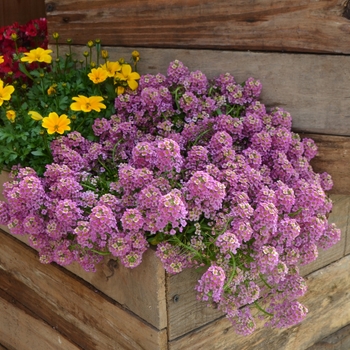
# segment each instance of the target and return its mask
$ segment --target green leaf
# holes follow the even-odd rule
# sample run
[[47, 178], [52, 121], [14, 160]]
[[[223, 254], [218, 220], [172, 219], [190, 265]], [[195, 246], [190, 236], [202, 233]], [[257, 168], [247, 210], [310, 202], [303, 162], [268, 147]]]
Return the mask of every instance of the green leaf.
[[45, 156], [45, 155], [42, 150], [35, 150], [37, 151], [32, 151], [31, 154], [35, 156]]

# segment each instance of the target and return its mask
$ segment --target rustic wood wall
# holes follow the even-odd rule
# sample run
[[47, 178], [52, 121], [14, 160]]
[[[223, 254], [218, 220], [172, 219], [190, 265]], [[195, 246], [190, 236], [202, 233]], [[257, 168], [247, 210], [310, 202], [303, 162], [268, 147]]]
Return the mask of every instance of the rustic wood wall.
[[0, 0], [0, 26], [10, 25], [17, 21], [20, 24], [24, 24], [33, 19], [41, 18], [46, 16], [45, 7], [45, 0]]
[[71, 37], [77, 44], [85, 44], [88, 34], [98, 35], [104, 44], [116, 46], [128, 46], [217, 49], [306, 52], [350, 53], [350, 42], [349, 1], [341, 0], [292, 0], [257, 0], [253, 1], [241, 0], [217, 0], [213, 1], [193, 0], [154, 0], [150, 1], [140, 0], [119, 1], [111, 0], [76, 0], [46, 0], [46, 9], [51, 31], [57, 31], [64, 37]]

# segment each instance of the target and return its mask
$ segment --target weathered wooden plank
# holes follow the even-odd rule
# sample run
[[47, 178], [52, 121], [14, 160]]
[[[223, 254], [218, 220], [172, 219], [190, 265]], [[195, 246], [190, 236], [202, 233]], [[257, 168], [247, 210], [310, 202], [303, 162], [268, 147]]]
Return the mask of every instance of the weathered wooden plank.
[[[261, 100], [268, 107], [279, 106], [290, 112], [293, 118], [293, 130], [301, 132], [335, 135], [345, 135], [350, 136], [350, 110], [349, 106], [350, 76], [350, 56], [273, 53], [206, 50], [160, 49], [113, 47], [104, 47], [109, 51], [111, 60], [116, 60], [122, 57], [128, 60], [131, 56], [131, 52], [135, 49], [139, 51], [141, 55], [139, 66], [140, 73], [147, 74], [166, 73], [169, 63], [177, 59], [181, 61], [193, 71], [201, 69], [210, 79], [228, 71], [235, 77], [237, 82], [241, 83], [250, 77], [258, 78], [263, 84]], [[82, 52], [86, 50], [86, 46], [81, 47], [77, 46], [73, 48], [80, 60], [82, 56]], [[60, 53], [64, 53], [68, 49], [61, 48]]]
[[6, 0], [0, 0], [0, 26], [11, 25], [15, 22], [22, 24], [24, 24], [30, 20], [45, 17], [45, 0], [14, 0], [10, 1]]
[[326, 135], [304, 134], [303, 137], [310, 137], [315, 141], [318, 147], [318, 153], [311, 163], [315, 171], [319, 173], [326, 171], [331, 175], [334, 183], [334, 186], [330, 193], [335, 193], [350, 194], [350, 137], [345, 137]]
[[346, 256], [340, 260], [328, 266], [309, 275], [307, 279], [308, 289], [307, 294], [300, 300], [309, 308], [309, 313], [306, 319], [298, 325], [284, 330], [270, 329], [266, 329], [260, 323], [257, 330], [253, 335], [246, 337], [239, 336], [232, 330], [230, 322], [225, 318], [218, 320], [187, 335], [173, 341], [169, 342], [169, 350], [189, 349], [194, 350], [208, 349], [215, 350], [229, 350], [233, 349], [248, 350], [252, 349], [257, 350], [296, 350], [305, 350], [319, 340], [340, 329], [350, 323], [350, 277], [348, 272], [350, 261], [350, 256]]
[[86, 272], [76, 263], [65, 268], [91, 284], [100, 291], [107, 295], [129, 310], [133, 312], [159, 330], [166, 328], [167, 324], [166, 308], [165, 275], [165, 271], [152, 250], [148, 250], [144, 255], [142, 264], [134, 269], [129, 269], [124, 267], [110, 256], [105, 259], [103, 263], [98, 266], [96, 272]]
[[307, 349], [308, 350], [349, 350], [350, 348], [350, 325], [347, 326], [334, 333], [322, 340], [316, 343], [312, 346]]
[[50, 33], [59, 32], [64, 38], [71, 37], [76, 43], [83, 44], [90, 39], [95, 39], [97, 35], [105, 44], [119, 46], [163, 47], [184, 48], [201, 48], [306, 52], [323, 52], [350, 53], [350, 23], [343, 15], [345, 9], [343, 0], [327, 0], [309, 1], [301, 0], [285, 1], [264, 0], [254, 1], [238, 0], [234, 1], [218, 0], [214, 2], [197, 0], [178, 0], [174, 1], [160, 0], [145, 1], [141, 0], [131, 0], [127, 2], [108, 0], [91, 1], [87, 0], [45, 0]]
[[[35, 251], [21, 243], [6, 233], [0, 232], [1, 243], [0, 248], [0, 266], [2, 283], [7, 286], [24, 285], [24, 295], [20, 301], [24, 306], [34, 310], [46, 322], [59, 329], [77, 344], [89, 342], [88, 349], [140, 349], [160, 350], [165, 348], [167, 340], [166, 335], [166, 330], [159, 331], [142, 321], [136, 316], [123, 309], [118, 305], [95, 289], [91, 289], [88, 285], [65, 270], [53, 265], [42, 265], [39, 261]], [[13, 288], [7, 288], [7, 294], [15, 294], [16, 298], [21, 298], [21, 289]], [[60, 322], [63, 318], [64, 322]]]
[[196, 292], [194, 288], [202, 273], [193, 269], [187, 269], [176, 275], [168, 276], [167, 281], [168, 322], [168, 339], [171, 340], [211, 322], [212, 321], [219, 318], [223, 315], [219, 310], [212, 308], [208, 308], [204, 302], [199, 302], [196, 298]]
[[42, 320], [29, 313], [15, 301], [0, 289], [0, 340], [1, 342], [0, 349], [5, 350], [58, 350], [77, 350], [81, 348], [75, 345], [56, 330]]

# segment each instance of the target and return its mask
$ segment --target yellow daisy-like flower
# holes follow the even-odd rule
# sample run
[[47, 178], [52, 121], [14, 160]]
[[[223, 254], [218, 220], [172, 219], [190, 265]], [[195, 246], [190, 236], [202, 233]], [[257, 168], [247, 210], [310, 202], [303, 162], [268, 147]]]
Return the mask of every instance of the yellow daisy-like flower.
[[109, 78], [110, 77], [114, 77], [116, 73], [117, 72], [121, 70], [121, 66], [119, 62], [118, 61], [114, 62], [107, 61], [105, 64], [101, 65], [101, 68], [107, 72]]
[[68, 131], [72, 128], [68, 127], [71, 122], [67, 115], [63, 114], [60, 116], [55, 112], [51, 112], [48, 117], [43, 118], [42, 121], [42, 126], [47, 129], [48, 134], [53, 134], [57, 132], [57, 133], [62, 134], [66, 131]]
[[90, 111], [94, 110], [98, 112], [102, 111], [100, 110], [106, 108], [106, 104], [100, 103], [103, 101], [103, 97], [99, 96], [95, 96], [87, 97], [82, 95], [78, 95], [78, 97], [73, 97], [72, 99], [77, 102], [73, 102], [70, 106], [71, 110], [76, 111], [90, 112]]
[[1, 65], [4, 61], [4, 59], [2, 55], [0, 55], [0, 63]]
[[56, 89], [57, 85], [55, 84], [51, 86], [50, 86], [47, 91], [48, 96], [49, 95], [53, 95], [56, 94]]
[[38, 112], [34, 111], [29, 111], [28, 114], [33, 120], [38, 121], [42, 120], [43, 118]]
[[36, 62], [44, 62], [49, 64], [52, 62], [52, 58], [50, 54], [51, 52], [52, 54], [52, 50], [46, 50], [42, 48], [39, 47], [23, 54], [26, 55], [20, 59], [22, 60], [20, 61], [25, 62], [31, 63]]
[[138, 82], [137, 84], [136, 80], [140, 79], [140, 75], [136, 72], [132, 72], [132, 68], [131, 66], [127, 64], [123, 64], [121, 68], [121, 72], [117, 72], [115, 76], [118, 79], [122, 81], [127, 81], [127, 83], [131, 90], [136, 90], [138, 86]]
[[2, 106], [3, 102], [11, 99], [11, 95], [14, 91], [15, 90], [13, 86], [12, 85], [8, 85], [4, 86], [4, 82], [0, 79], [0, 106]]
[[6, 116], [8, 120], [12, 123], [15, 121], [16, 116], [16, 112], [13, 110], [9, 110], [7, 111], [6, 112]]
[[97, 84], [101, 83], [107, 79], [108, 75], [107, 71], [100, 67], [98, 68], [93, 68], [89, 74], [88, 75], [89, 79], [95, 84]]

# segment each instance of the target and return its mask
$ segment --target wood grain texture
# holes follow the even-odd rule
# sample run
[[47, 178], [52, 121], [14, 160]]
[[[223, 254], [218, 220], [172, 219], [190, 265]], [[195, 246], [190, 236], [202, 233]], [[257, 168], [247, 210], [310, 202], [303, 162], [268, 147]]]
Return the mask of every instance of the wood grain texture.
[[350, 348], [350, 325], [347, 326], [334, 333], [322, 340], [316, 343], [312, 346], [307, 349], [308, 350], [349, 350]]
[[[167, 339], [165, 330], [159, 331], [142, 321], [137, 317], [122, 308], [113, 301], [63, 269], [53, 265], [41, 265], [35, 252], [6, 233], [0, 232], [0, 286], [6, 287], [6, 292], [30, 310], [34, 310], [38, 316], [77, 344], [81, 344], [82, 348], [91, 350], [98, 349], [105, 350], [109, 349], [144, 350], [161, 350], [165, 348]], [[22, 335], [19, 330], [18, 336]]]
[[0, 0], [0, 26], [11, 25], [15, 22], [22, 24], [26, 23], [30, 20], [45, 17], [45, 0]]
[[0, 340], [2, 344], [0, 347], [1, 350], [52, 350], [77, 350], [81, 348], [75, 345], [52, 327], [34, 315], [30, 311], [26, 312], [25, 308], [15, 301], [0, 288]]
[[309, 137], [313, 139], [318, 147], [318, 153], [311, 163], [315, 171], [319, 173], [326, 171], [331, 175], [334, 183], [331, 193], [335, 193], [350, 194], [350, 137], [345, 137], [326, 135], [301, 135], [304, 137]]
[[[262, 82], [263, 87], [260, 99], [268, 108], [278, 106], [290, 112], [293, 118], [293, 127], [294, 131], [333, 135], [339, 135], [350, 136], [350, 56], [273, 53], [251, 52], [241, 52], [209, 50], [161, 49], [113, 47], [106, 46], [111, 60], [117, 60], [122, 57], [129, 61], [133, 49], [140, 51], [139, 73], [144, 74], [166, 73], [169, 63], [177, 59], [181, 61], [193, 71], [200, 70], [210, 78], [216, 77], [220, 74], [228, 72], [234, 76], [237, 82], [242, 83], [250, 77], [254, 77]], [[78, 59], [83, 58], [82, 53], [86, 50], [86, 46], [77, 46], [73, 49]], [[61, 47], [60, 54], [67, 52], [67, 48]]]
[[200, 272], [194, 269], [187, 269], [176, 275], [168, 276], [167, 283], [168, 321], [168, 339], [171, 340], [183, 335], [211, 322], [212, 321], [219, 318], [223, 315], [219, 310], [212, 308], [208, 308], [204, 302], [199, 302], [196, 298], [196, 294], [195, 287], [203, 272]]
[[306, 319], [298, 325], [284, 330], [268, 329], [259, 324], [256, 332], [248, 337], [237, 336], [232, 329], [230, 322], [225, 318], [220, 319], [187, 335], [169, 343], [169, 350], [180, 350], [184, 349], [199, 350], [205, 349], [216, 350], [230, 350], [234, 349], [245, 350], [282, 350], [305, 350], [316, 342], [342, 328], [350, 323], [350, 277], [349, 272], [350, 256], [347, 256], [328, 266], [309, 275], [307, 279], [308, 293], [300, 300], [309, 308], [309, 313]]
[[237, 0], [233, 1], [227, 0], [206, 1], [200, 0], [154, 0], [150, 1], [138, 0], [131, 0], [127, 2], [108, 0], [91, 1], [87, 0], [46, 0], [49, 31], [60, 33], [63, 38], [71, 37], [77, 44], [83, 44], [97, 36], [107, 45], [120, 46], [164, 47], [183, 48], [206, 48], [243, 50], [350, 53], [350, 24], [348, 19], [343, 16], [345, 9], [343, 0], [293, 0], [293, 2], [286, 0], [261, 0], [255, 1]]
[[98, 265], [96, 272], [86, 272], [76, 263], [65, 268], [88, 282], [100, 291], [107, 295], [127, 309], [131, 311], [150, 324], [160, 330], [166, 328], [167, 324], [166, 309], [165, 271], [152, 250], [148, 250], [143, 256], [143, 263], [134, 269], [129, 269], [116, 262], [112, 256], [106, 257], [103, 263]]

